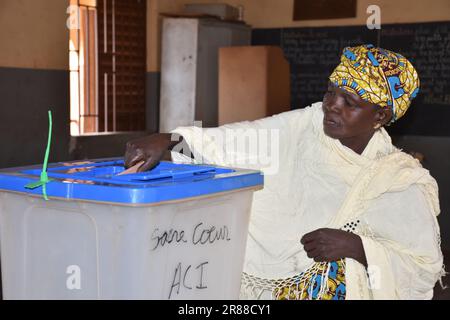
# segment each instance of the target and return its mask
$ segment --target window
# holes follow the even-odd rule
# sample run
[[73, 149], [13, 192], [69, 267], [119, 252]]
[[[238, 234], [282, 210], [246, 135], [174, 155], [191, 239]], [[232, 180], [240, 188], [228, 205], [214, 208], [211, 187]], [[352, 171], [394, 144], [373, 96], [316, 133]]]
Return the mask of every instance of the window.
[[106, 132], [139, 131], [145, 131], [145, 83], [146, 61], [146, 0], [71, 0], [71, 5], [79, 5], [79, 28], [70, 31], [70, 57], [71, 111], [71, 135], [92, 134]]

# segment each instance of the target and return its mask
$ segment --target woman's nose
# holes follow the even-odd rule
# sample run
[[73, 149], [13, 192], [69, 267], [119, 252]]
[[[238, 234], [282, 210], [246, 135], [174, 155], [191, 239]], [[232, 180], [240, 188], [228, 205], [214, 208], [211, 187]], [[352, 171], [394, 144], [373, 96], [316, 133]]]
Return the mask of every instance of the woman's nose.
[[331, 104], [330, 105], [330, 111], [333, 111], [337, 113], [340, 113], [345, 105], [346, 104], [345, 97], [340, 94], [336, 94]]

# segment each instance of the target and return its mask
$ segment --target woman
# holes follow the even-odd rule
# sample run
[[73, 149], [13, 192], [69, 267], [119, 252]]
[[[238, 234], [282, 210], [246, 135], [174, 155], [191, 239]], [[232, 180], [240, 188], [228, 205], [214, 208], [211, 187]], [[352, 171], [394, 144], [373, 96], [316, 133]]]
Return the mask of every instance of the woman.
[[[145, 160], [139, 171], [147, 170], [157, 164], [167, 149], [171, 149], [181, 140], [194, 154], [194, 162], [212, 163], [225, 166], [245, 167], [262, 170], [265, 174], [265, 188], [254, 195], [242, 284], [241, 298], [314, 299], [432, 299], [434, 285], [443, 274], [443, 262], [440, 246], [440, 234], [436, 217], [439, 213], [438, 191], [436, 182], [418, 161], [394, 147], [388, 134], [383, 127], [401, 118], [418, 92], [419, 82], [417, 73], [409, 61], [400, 55], [371, 45], [344, 48], [341, 61], [329, 78], [330, 82], [322, 103], [318, 103], [306, 108], [251, 122], [242, 122], [209, 129], [186, 127], [176, 129], [177, 140], [166, 134], [159, 134], [128, 143], [125, 160], [128, 167]], [[276, 144], [277, 156], [270, 159], [278, 162], [277, 171], [258, 160], [261, 155], [255, 148], [236, 147], [239, 134], [233, 135], [228, 134], [245, 130], [278, 132], [280, 140], [270, 142], [271, 147]], [[186, 160], [183, 155], [172, 151], [173, 160]]]

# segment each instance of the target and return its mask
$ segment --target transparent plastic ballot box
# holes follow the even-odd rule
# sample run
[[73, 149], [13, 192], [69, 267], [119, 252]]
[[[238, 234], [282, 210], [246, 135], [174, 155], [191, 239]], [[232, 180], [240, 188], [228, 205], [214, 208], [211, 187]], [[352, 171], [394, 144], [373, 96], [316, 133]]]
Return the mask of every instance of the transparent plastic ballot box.
[[0, 237], [1, 267], [4, 299], [237, 299], [239, 294], [253, 193], [263, 187], [263, 177], [260, 172], [203, 165], [179, 164], [163, 162], [149, 172], [119, 175], [125, 169], [121, 159], [105, 159], [80, 162], [56, 163], [48, 165], [49, 183], [34, 189], [28, 189], [24, 186], [41, 178], [41, 165], [0, 170]]

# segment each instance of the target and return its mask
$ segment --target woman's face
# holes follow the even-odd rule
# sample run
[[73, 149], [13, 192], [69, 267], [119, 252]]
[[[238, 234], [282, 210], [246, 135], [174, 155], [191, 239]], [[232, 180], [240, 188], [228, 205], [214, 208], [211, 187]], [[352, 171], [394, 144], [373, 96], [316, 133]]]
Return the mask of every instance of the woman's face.
[[372, 103], [365, 101], [357, 95], [337, 87], [330, 83], [327, 91], [323, 99], [323, 110], [324, 114], [323, 125], [325, 134], [333, 138], [341, 140], [360, 138], [365, 138], [369, 135], [371, 136], [375, 130], [374, 128], [378, 123], [384, 125], [390, 119], [381, 119], [386, 117], [385, 112], [378, 106]]

